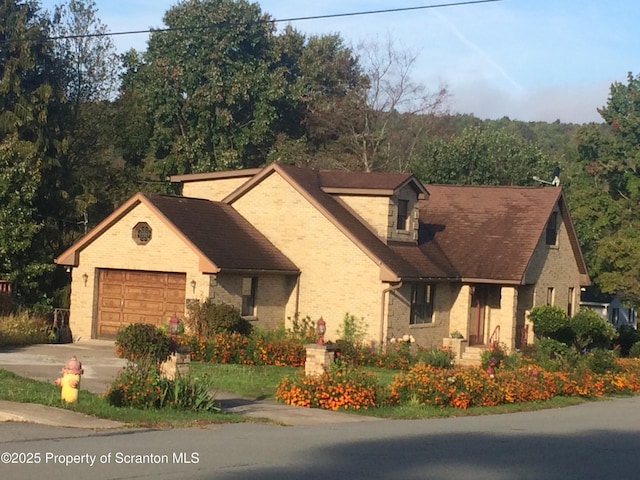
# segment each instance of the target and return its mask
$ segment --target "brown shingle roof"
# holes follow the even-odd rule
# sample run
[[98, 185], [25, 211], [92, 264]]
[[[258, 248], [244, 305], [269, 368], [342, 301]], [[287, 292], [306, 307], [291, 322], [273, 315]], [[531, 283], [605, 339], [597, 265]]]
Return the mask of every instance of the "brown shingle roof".
[[299, 269], [261, 233], [230, 206], [223, 203], [191, 198], [165, 195], [149, 194], [146, 197], [195, 247], [221, 270], [245, 270], [290, 273], [298, 273]]
[[[436, 261], [432, 261], [430, 253], [437, 246], [426, 243], [420, 246], [412, 245], [405, 245], [393, 246], [385, 244], [376, 234], [365, 225], [342, 203], [332, 196], [323, 191], [319, 172], [313, 170], [284, 165], [274, 167], [287, 177], [313, 201], [340, 229], [375, 260], [382, 263], [391, 272], [397, 277], [405, 279], [436, 278], [450, 278], [456, 276], [444, 257], [438, 257]], [[412, 175], [398, 174], [403, 176], [405, 181]]]
[[529, 262], [555, 205], [561, 200], [561, 188], [525, 187], [496, 187], [429, 185], [430, 199], [420, 202], [420, 217], [426, 228], [449, 259], [462, 278], [521, 282]]

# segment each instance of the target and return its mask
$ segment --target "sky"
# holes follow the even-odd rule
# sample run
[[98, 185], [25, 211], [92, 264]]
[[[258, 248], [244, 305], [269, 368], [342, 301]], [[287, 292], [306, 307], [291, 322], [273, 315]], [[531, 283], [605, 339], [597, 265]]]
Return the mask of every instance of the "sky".
[[[384, 42], [390, 37], [396, 47], [418, 55], [411, 72], [412, 79], [434, 92], [443, 84], [450, 94], [446, 107], [450, 113], [472, 114], [483, 119], [498, 119], [506, 116], [513, 120], [573, 123], [602, 122], [597, 109], [606, 105], [610, 87], [613, 82], [626, 83], [628, 73], [639, 74], [640, 35], [638, 31], [640, 4], [637, 0], [501, 0], [488, 3], [460, 5], [409, 11], [292, 22], [291, 26], [308, 35], [339, 33], [349, 46], [364, 41]], [[275, 19], [281, 19], [455, 3], [457, 0], [321, 0], [264, 0], [256, 2]], [[94, 0], [100, 20], [113, 32], [161, 28], [164, 12], [179, 1], [172, 0]], [[121, 53], [131, 48], [145, 51], [148, 34], [113, 36], [117, 48]], [[63, 0], [40, 0], [42, 8], [49, 9]], [[284, 28], [288, 22], [278, 22], [278, 28]]]

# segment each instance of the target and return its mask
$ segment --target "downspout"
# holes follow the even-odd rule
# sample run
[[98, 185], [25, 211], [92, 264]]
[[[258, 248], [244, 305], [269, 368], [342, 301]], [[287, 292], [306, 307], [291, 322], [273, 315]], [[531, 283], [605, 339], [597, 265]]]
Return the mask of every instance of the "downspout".
[[380, 340], [381, 350], [386, 353], [385, 328], [385, 297], [387, 293], [398, 290], [403, 286], [403, 281], [400, 281], [397, 285], [391, 286], [387, 288], [382, 291], [381, 302], [381, 314]]
[[299, 273], [296, 278], [296, 285], [295, 287], [296, 291], [295, 306], [294, 319], [298, 319], [299, 315], [299, 310], [300, 290], [300, 279], [301, 273]]

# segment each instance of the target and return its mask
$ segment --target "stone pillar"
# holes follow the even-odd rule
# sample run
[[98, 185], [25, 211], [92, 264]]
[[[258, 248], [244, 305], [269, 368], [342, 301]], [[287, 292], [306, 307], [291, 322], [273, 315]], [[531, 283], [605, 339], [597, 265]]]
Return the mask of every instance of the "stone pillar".
[[309, 376], [316, 375], [321, 375], [326, 372], [334, 361], [335, 357], [335, 351], [326, 345], [308, 344], [304, 346], [306, 350], [305, 371], [305, 375]]
[[468, 343], [468, 340], [459, 338], [450, 338], [448, 337], [443, 339], [443, 347], [449, 349], [452, 353], [455, 359], [460, 360], [464, 352]]

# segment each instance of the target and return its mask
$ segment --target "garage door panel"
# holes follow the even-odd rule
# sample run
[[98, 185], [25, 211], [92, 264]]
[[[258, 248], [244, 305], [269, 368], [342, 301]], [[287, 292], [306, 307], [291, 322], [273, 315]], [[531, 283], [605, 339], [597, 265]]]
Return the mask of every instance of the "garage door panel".
[[161, 301], [157, 301], [133, 300], [126, 299], [123, 306], [125, 310], [128, 310], [138, 312], [164, 312], [165, 303]]
[[161, 287], [152, 287], [130, 286], [125, 286], [124, 297], [127, 299], [157, 299], [161, 301], [165, 298], [165, 289]]
[[145, 284], [155, 284], [159, 282], [166, 283], [167, 273], [155, 272], [129, 271], [127, 271], [126, 276], [126, 283]]
[[175, 290], [171, 289], [166, 291], [166, 297], [165, 297], [167, 301], [183, 303], [185, 298], [185, 294], [184, 290]]
[[146, 313], [144, 314], [129, 313], [125, 313], [123, 320], [123, 323], [126, 325], [133, 323], [142, 323], [155, 325], [160, 326], [166, 323], [163, 315], [154, 315]]
[[145, 323], [161, 326], [166, 325], [171, 317], [175, 314], [181, 317], [184, 313], [186, 274], [158, 272], [106, 270], [100, 270], [99, 287], [98, 315], [96, 333], [99, 338], [114, 338], [120, 328], [131, 323]]
[[121, 270], [101, 270], [101, 276], [104, 280], [120, 284], [125, 281], [126, 276], [125, 275], [125, 271]]
[[121, 307], [121, 299], [119, 298], [115, 298], [101, 297], [100, 302], [100, 307], [104, 309], [120, 309]]
[[106, 282], [101, 284], [101, 288], [100, 288], [102, 295], [115, 296], [119, 297], [122, 293], [123, 290], [122, 285], [123, 284], [107, 283]]

